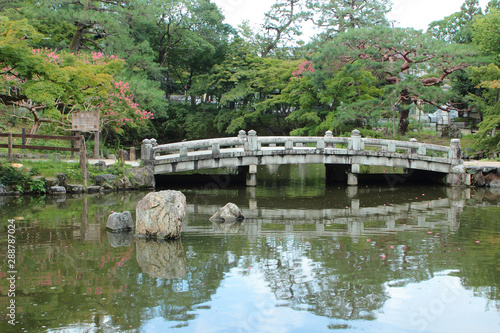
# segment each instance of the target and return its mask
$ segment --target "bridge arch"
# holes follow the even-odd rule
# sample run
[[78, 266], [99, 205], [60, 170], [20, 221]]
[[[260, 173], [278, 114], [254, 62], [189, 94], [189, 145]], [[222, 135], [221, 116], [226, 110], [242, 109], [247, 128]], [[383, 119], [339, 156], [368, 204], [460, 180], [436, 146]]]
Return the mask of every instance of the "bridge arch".
[[345, 176], [348, 185], [357, 186], [361, 165], [395, 167], [418, 172], [422, 177], [440, 175], [446, 178], [446, 183], [450, 185], [470, 185], [470, 178], [465, 172], [461, 158], [460, 139], [452, 139], [449, 147], [417, 142], [416, 138], [409, 141], [362, 138], [358, 130], [354, 130], [350, 137], [333, 137], [332, 132], [328, 130], [323, 137], [259, 136], [252, 130], [247, 133], [242, 130], [237, 137], [206, 139], [158, 145], [154, 139], [145, 139], [142, 144], [141, 159], [154, 175], [167, 174], [185, 171], [230, 167], [237, 167], [247, 172], [247, 186], [256, 186], [257, 165], [305, 164], [325, 164], [328, 171], [336, 177]]

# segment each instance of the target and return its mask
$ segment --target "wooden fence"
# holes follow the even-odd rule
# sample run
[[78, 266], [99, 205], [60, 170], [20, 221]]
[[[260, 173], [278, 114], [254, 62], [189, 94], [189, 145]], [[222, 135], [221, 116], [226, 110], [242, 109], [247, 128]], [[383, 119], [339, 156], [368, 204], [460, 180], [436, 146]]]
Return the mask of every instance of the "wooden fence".
[[[80, 164], [82, 171], [83, 184], [87, 187], [87, 160], [86, 149], [84, 139], [80, 132], [76, 132], [74, 136], [58, 136], [44, 135], [22, 134], [14, 134], [10, 132], [8, 133], [0, 133], [0, 138], [5, 137], [7, 138], [7, 144], [0, 144], [0, 148], [8, 148], [8, 157], [13, 158], [13, 149], [21, 149], [44, 150], [79, 152]], [[57, 147], [45, 146], [29, 145], [25, 144], [25, 139], [29, 139], [27, 138], [33, 139], [56, 140], [62, 140], [75, 142], [75, 144], [70, 147]], [[22, 138], [22, 144], [14, 144], [14, 138]]]

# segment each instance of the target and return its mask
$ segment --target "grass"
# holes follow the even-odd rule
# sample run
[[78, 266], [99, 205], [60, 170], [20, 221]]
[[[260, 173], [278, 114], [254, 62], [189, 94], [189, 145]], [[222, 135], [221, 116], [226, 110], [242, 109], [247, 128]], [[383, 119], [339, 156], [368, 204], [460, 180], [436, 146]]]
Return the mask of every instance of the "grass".
[[[18, 170], [31, 176], [42, 176], [46, 178], [55, 178], [58, 173], [63, 173], [68, 175], [68, 183], [81, 184], [82, 182], [82, 172], [78, 160], [74, 161], [60, 161], [52, 160], [54, 161], [36, 160], [22, 160], [18, 162], [24, 166]], [[91, 166], [88, 167], [88, 171], [93, 175], [104, 174], [112, 174], [118, 176], [129, 175], [131, 166], [127, 165], [122, 166], [118, 163], [115, 163], [104, 170], [100, 171], [97, 167]], [[8, 166], [11, 163], [5, 163], [2, 164]]]
[[19, 163], [23, 165], [22, 170], [28, 172], [32, 175], [38, 175], [42, 176], [46, 178], [54, 178], [59, 173], [63, 173], [67, 174], [69, 183], [82, 183], [82, 171], [78, 162], [72, 162], [50, 161], [36, 160], [23, 160]]

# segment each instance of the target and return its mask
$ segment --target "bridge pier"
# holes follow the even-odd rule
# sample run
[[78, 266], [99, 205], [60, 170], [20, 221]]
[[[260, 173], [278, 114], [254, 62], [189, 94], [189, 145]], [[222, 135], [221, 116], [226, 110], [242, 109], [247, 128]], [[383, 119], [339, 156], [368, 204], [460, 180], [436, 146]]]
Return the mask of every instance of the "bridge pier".
[[257, 165], [253, 165], [245, 166], [239, 166], [238, 169], [238, 173], [241, 177], [245, 177], [246, 181], [246, 186], [249, 187], [256, 187], [257, 185]]
[[358, 164], [352, 164], [350, 173], [348, 173], [348, 177], [347, 182], [348, 186], [358, 186], [359, 181], [358, 176], [360, 172], [360, 165]]

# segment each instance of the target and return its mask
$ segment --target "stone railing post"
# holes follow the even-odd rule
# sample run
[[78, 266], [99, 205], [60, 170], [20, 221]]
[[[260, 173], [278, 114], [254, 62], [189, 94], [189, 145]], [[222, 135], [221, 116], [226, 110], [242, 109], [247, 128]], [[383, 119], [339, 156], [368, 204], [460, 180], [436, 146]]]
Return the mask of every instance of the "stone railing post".
[[325, 132], [325, 148], [336, 148], [336, 144], [328, 142], [328, 139], [332, 139], [333, 137], [333, 135], [332, 131], [329, 130]]
[[452, 160], [452, 165], [459, 165], [463, 164], [463, 161], [461, 156], [460, 139], [452, 139], [450, 143], [450, 146], [451, 150], [450, 150], [448, 158]]
[[[364, 149], [360, 133], [360, 131], [356, 129], [352, 131], [352, 133], [350, 143], [350, 148], [354, 151], [360, 151]], [[347, 182], [348, 186], [358, 186], [358, 176], [360, 172], [360, 165], [354, 162], [351, 166], [351, 170], [348, 174], [348, 178]]]
[[245, 131], [244, 130], [240, 130], [238, 133], [238, 139], [244, 144], [240, 145], [236, 145], [236, 148], [243, 148], [244, 150], [246, 149], [245, 146], [247, 143], [247, 135]]
[[[410, 147], [408, 150], [408, 154], [411, 155], [416, 155], [417, 153], [417, 148]], [[415, 144], [417, 144], [418, 140], [414, 138], [412, 138], [411, 140], [410, 138], [410, 143]]]
[[360, 131], [356, 129], [357, 130], [353, 130], [351, 136], [352, 146], [352, 150], [357, 151], [362, 150], [362, 145]]
[[153, 148], [151, 140], [147, 139], [145, 139], [142, 141], [141, 150], [141, 160], [145, 163], [143, 164], [152, 163], [153, 161]]
[[250, 130], [247, 135], [248, 149], [250, 151], [258, 151], [259, 149], [259, 144], [257, 134], [255, 130]]

